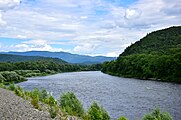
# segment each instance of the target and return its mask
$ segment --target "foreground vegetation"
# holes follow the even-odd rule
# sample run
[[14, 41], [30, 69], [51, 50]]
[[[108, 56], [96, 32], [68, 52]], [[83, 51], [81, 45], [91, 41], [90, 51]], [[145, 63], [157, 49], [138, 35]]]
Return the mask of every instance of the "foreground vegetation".
[[4, 83], [6, 84], [14, 82], [16, 83], [19, 82], [26, 81], [26, 77], [41, 76], [43, 76], [58, 73], [65, 72], [82, 71], [99, 70], [101, 69], [101, 65], [100, 64], [90, 65], [78, 65], [65, 63], [58, 61], [56, 63], [55, 59], [54, 61], [50, 60], [39, 60], [37, 61], [19, 62], [1, 62], [0, 65], [0, 83]]
[[180, 26], [178, 27], [173, 27], [166, 29], [153, 32], [149, 34], [145, 37], [143, 38], [139, 41], [125, 49], [125, 51], [115, 60], [110, 62], [106, 62], [103, 64], [102, 71], [109, 74], [118, 76], [129, 77], [144, 79], [148, 79], [165, 81], [181, 83], [181, 28]]
[[[29, 100], [34, 107], [35, 108], [41, 111], [42, 110], [46, 109], [49, 113], [52, 119], [53, 118], [58, 118], [61, 120], [75, 119], [90, 120], [109, 120], [111, 119], [108, 112], [101, 106], [95, 102], [92, 103], [88, 110], [88, 112], [85, 111], [81, 102], [75, 95], [74, 93], [70, 92], [65, 93], [60, 96], [60, 100], [57, 101], [55, 98], [44, 89], [40, 90], [36, 88], [30, 92], [22, 89], [20, 86], [16, 86], [13, 84], [8, 85], [10, 86], [6, 86], [1, 83], [0, 84], [0, 88], [2, 88], [10, 90], [15, 92], [15, 94], [21, 97], [26, 100]], [[159, 112], [161, 111], [157, 108], [150, 113], [143, 116], [142, 120], [173, 120], [169, 113], [167, 112]], [[117, 120], [128, 120], [126, 117], [122, 116]]]

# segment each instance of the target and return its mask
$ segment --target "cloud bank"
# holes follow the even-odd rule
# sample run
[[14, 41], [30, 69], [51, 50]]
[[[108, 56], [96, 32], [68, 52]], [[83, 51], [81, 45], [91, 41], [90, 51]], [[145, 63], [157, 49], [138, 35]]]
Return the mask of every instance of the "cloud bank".
[[[36, 50], [59, 51], [66, 51], [74, 53], [92, 55], [97, 55], [118, 56], [125, 48], [150, 32], [156, 30], [168, 27], [181, 25], [181, 0], [136, 0], [133, 2], [128, 2], [125, 0], [120, 1], [120, 0], [111, 1], [103, 0], [34, 0], [0, 0], [0, 40], [1, 46], [7, 46], [0, 48], [1, 51], [21, 51]], [[11, 38], [13, 42], [5, 42], [3, 38]], [[18, 43], [13, 39], [18, 39]]]

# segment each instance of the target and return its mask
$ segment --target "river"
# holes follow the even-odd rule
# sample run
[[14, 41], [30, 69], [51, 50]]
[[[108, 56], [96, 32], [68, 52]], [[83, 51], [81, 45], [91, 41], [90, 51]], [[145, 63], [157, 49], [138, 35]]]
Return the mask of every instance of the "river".
[[156, 107], [160, 107], [162, 111], [166, 111], [170, 112], [174, 119], [175, 120], [181, 120], [181, 85], [179, 84], [170, 83], [153, 81], [142, 80], [126, 78], [117, 77], [108, 75], [103, 73], [99, 71], [91, 71], [87, 72], [79, 72], [63, 73], [42, 77], [38, 77], [30, 78], [26, 81], [18, 84], [22, 87], [27, 90], [31, 90], [35, 87], [40, 88], [44, 88], [51, 92], [56, 99], [59, 99], [60, 95], [65, 92], [71, 91], [75, 93], [80, 100], [81, 100], [83, 104], [86, 111], [90, 105], [92, 101], [95, 101], [102, 105], [109, 113], [112, 119], [116, 119], [120, 116], [125, 116], [131, 120], [142, 118], [144, 114], [149, 112]]

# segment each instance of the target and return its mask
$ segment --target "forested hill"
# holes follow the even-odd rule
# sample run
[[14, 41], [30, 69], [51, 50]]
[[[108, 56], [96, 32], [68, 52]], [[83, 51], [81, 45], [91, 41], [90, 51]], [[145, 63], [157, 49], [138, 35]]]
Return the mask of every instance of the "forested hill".
[[181, 26], [177, 26], [179, 27], [171, 27], [166, 29], [155, 31], [149, 34], [148, 34], [143, 38], [133, 44], [127, 48], [125, 50], [121, 55], [125, 55], [124, 56], [133, 54], [148, 53], [146, 54], [157, 52], [163, 53], [167, 52], [172, 48], [181, 48]]
[[179, 27], [172, 27], [165, 29], [156, 31], [146, 35], [146, 36], [139, 41], [126, 48], [124, 52], [117, 58], [117, 60], [109, 62], [105, 62], [103, 65], [102, 71], [106, 73], [118, 76], [129, 77], [144, 79], [151, 79], [164, 81], [168, 81], [177, 82], [181, 83], [181, 26], [177, 26]]
[[67, 62], [58, 58], [45, 57], [35, 56], [27, 56], [15, 55], [1, 54], [0, 55], [0, 62], [20, 62], [33, 61], [42, 60], [46, 61], [50, 61], [58, 63], [66, 64]]

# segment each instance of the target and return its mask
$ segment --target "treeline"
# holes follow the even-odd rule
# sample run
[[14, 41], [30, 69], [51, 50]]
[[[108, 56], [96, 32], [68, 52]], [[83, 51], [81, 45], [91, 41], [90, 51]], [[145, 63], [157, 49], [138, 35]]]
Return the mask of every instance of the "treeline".
[[[41, 110], [45, 110], [43, 106], [46, 104], [46, 111], [48, 108], [49, 113], [51, 117], [52, 118], [61, 119], [59, 120], [65, 119], [76, 120], [80, 119], [81, 120], [110, 120], [111, 118], [109, 114], [102, 106], [95, 102], [92, 102], [87, 112], [84, 110], [83, 105], [79, 99], [78, 99], [74, 93], [70, 92], [65, 93], [61, 95], [59, 100], [57, 100], [48, 92], [44, 89], [40, 90], [36, 88], [32, 91], [28, 92], [30, 91], [23, 90], [20, 86], [16, 86], [13, 84], [11, 84], [7, 87], [0, 83], [0, 88], [2, 88], [10, 90], [15, 92], [15, 94], [23, 98], [24, 99], [29, 100], [36, 110], [37, 109], [41, 111]], [[161, 112], [159, 108], [158, 108], [147, 114], [142, 117], [142, 120], [174, 120], [168, 112]], [[124, 116], [122, 116], [117, 119], [118, 120], [129, 120]]]
[[24, 77], [40, 76], [44, 76], [46, 75], [58, 73], [65, 72], [82, 71], [92, 71], [99, 70], [101, 69], [101, 65], [98, 64], [94, 65], [81, 65], [69, 64], [67, 63], [63, 64], [61, 63], [48, 60], [40, 60], [36, 61], [20, 62], [1, 62], [0, 65], [0, 82], [8, 83], [9, 82], [20, 82], [26, 80]]
[[127, 56], [123, 56], [119, 57], [116, 61], [107, 62], [103, 64], [102, 70], [103, 72], [118, 76], [129, 77], [144, 79], [164, 80], [165, 81], [177, 82], [181, 83], [181, 52], [172, 55], [168, 55], [146, 54], [135, 54]]
[[117, 60], [109, 62], [105, 62], [102, 67], [102, 71], [106, 73], [118, 76], [137, 78], [144, 79], [148, 79], [165, 81], [176, 82], [181, 83], [181, 27], [172, 27], [167, 29], [154, 32], [149, 34], [145, 37], [139, 41], [129, 47], [119, 56]]

